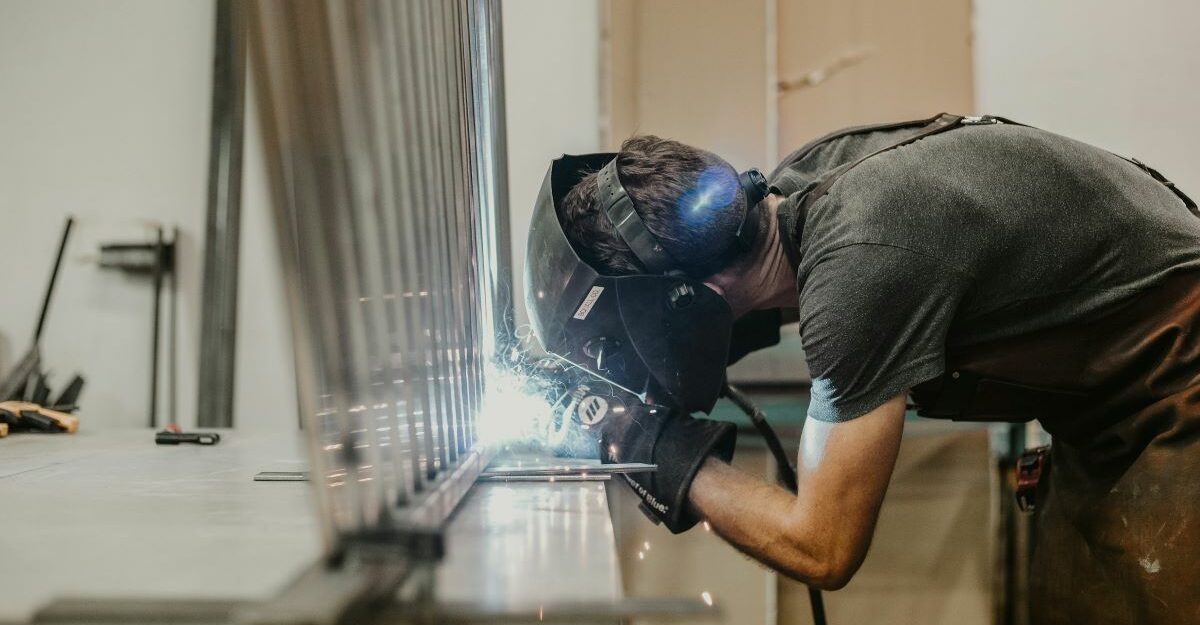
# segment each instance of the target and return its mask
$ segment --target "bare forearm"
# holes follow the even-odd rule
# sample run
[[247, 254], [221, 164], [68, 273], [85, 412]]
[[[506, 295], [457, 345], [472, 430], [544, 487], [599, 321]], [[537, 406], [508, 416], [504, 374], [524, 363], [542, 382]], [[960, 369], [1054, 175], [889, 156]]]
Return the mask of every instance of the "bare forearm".
[[736, 548], [776, 570], [802, 582], [825, 588], [844, 586], [845, 571], [839, 570], [838, 558], [831, 551], [832, 544], [806, 528], [796, 496], [777, 486], [710, 457], [693, 482], [689, 495], [690, 501], [697, 513], [709, 522], [715, 531]]
[[904, 395], [899, 395], [869, 413], [846, 423], [828, 423], [810, 420], [804, 427], [799, 457], [798, 496], [709, 457], [691, 485], [689, 500], [698, 515], [708, 520], [721, 536], [744, 552], [787, 575], [822, 588], [839, 588], [847, 583], [865, 557], [899, 447], [904, 415]]

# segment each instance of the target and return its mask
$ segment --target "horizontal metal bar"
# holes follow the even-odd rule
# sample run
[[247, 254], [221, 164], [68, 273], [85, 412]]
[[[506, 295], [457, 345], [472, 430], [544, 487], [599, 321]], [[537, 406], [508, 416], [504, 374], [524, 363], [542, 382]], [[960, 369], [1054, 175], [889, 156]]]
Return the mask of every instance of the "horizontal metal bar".
[[393, 558], [358, 562], [350, 566], [333, 567], [321, 560], [311, 566], [277, 596], [267, 601], [248, 605], [233, 613], [231, 622], [248, 625], [337, 625], [362, 622], [372, 605], [393, 592], [413, 570], [412, 566], [402, 559]]
[[253, 476], [253, 481], [265, 481], [304, 482], [309, 480], [309, 473], [298, 471], [262, 471]]
[[65, 597], [54, 601], [37, 612], [30, 622], [38, 624], [67, 623], [228, 623], [235, 612], [247, 606], [248, 602], [225, 598], [211, 599], [159, 599], [76, 597]]
[[528, 466], [504, 466], [490, 467], [479, 475], [484, 478], [501, 477], [554, 476], [601, 475], [644, 473], [656, 471], [658, 465], [641, 463], [614, 463], [612, 464], [578, 465], [562, 465], [548, 466], [544, 465]]
[[373, 609], [372, 602], [362, 602], [363, 597], [378, 596], [380, 584], [394, 579], [400, 573], [397, 568], [374, 567], [351, 572], [316, 566], [304, 572], [280, 597], [264, 602], [250, 602], [227, 599], [66, 598], [57, 600], [37, 613], [31, 622], [40, 625], [46, 624], [155, 623], [283, 625], [330, 625], [363, 621], [384, 625], [427, 621], [442, 624], [471, 623], [522, 623], [537, 622], [610, 624], [616, 621], [640, 617], [652, 617], [655, 621], [678, 620], [690, 622], [719, 621], [722, 613], [719, 606], [711, 606], [700, 599], [682, 598], [627, 598], [606, 602], [582, 601], [513, 606], [492, 604], [446, 603], [406, 603], [385, 604]]
[[477, 480], [480, 482], [583, 482], [606, 481], [610, 480], [612, 474], [579, 474], [577, 475], [504, 475], [482, 476]]
[[655, 620], [677, 620], [691, 622], [720, 620], [722, 610], [699, 599], [681, 598], [626, 598], [608, 602], [585, 601], [548, 603], [535, 605], [514, 606], [487, 604], [426, 604], [386, 606], [378, 616], [380, 623], [407, 622], [435, 622], [441, 624], [476, 623], [529, 623], [536, 622], [609, 624], [639, 617], [651, 617]]
[[480, 449], [474, 449], [460, 457], [459, 463], [448, 473], [441, 474], [430, 490], [417, 496], [412, 503], [396, 514], [396, 524], [402, 527], [441, 529], [461, 500], [479, 476], [489, 460]]

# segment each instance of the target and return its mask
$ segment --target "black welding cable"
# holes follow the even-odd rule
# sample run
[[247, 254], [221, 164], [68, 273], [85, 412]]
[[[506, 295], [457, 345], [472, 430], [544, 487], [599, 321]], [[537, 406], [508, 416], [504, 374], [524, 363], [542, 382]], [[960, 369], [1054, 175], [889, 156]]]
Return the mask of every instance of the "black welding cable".
[[[784, 487], [795, 494], [798, 490], [796, 469], [777, 434], [768, 422], [765, 415], [749, 397], [745, 392], [726, 382], [722, 394], [746, 414], [765, 441], [776, 462], [779, 480]], [[819, 589], [807, 585], [814, 625], [826, 625], [826, 617], [823, 602], [823, 597]]]

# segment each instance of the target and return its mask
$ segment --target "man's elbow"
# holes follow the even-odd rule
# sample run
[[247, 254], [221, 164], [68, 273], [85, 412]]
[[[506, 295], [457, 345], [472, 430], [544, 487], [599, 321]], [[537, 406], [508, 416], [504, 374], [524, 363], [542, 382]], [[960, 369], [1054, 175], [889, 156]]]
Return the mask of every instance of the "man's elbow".
[[793, 579], [822, 590], [835, 591], [844, 588], [851, 580], [859, 569], [865, 557], [865, 549], [857, 549], [850, 545], [833, 549], [816, 557], [799, 558], [782, 572]]
[[822, 590], [835, 591], [844, 588], [851, 580], [859, 568], [860, 562], [833, 562], [824, 567], [815, 578], [809, 584]]

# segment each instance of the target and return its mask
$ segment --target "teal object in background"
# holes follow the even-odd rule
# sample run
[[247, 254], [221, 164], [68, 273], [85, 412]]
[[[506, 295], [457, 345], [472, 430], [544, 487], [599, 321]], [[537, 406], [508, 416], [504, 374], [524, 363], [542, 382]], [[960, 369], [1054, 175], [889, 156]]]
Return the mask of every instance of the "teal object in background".
[[[790, 425], [799, 426], [803, 424], [810, 400], [808, 389], [758, 391], [749, 393], [752, 399], [765, 414], [772, 425]], [[748, 423], [747, 418], [735, 405], [726, 399], [720, 399], [710, 415], [711, 419], [736, 423], [740, 425]], [[906, 421], [911, 421], [919, 418], [914, 410], [907, 410], [905, 417]]]

